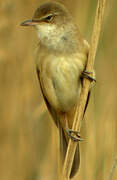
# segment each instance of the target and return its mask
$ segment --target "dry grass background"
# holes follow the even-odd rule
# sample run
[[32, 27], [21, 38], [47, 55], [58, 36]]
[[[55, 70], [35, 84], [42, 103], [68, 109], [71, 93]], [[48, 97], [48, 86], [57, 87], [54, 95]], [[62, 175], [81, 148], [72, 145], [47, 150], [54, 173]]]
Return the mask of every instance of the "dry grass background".
[[[0, 93], [0, 173], [0, 180], [57, 180], [57, 163], [58, 137], [57, 130], [52, 121], [43, 103], [41, 92], [40, 92], [34, 64], [34, 51], [38, 42], [36, 35], [33, 29], [24, 28], [19, 26], [20, 22], [31, 17], [35, 9], [39, 5], [39, 0], [19, 0], [21, 1], [13, 0], [1, 0], [0, 3]], [[85, 141], [80, 143], [81, 155], [81, 163], [80, 170], [75, 180], [108, 180], [109, 173], [117, 153], [117, 99], [116, 93], [117, 89], [117, 64], [116, 60], [117, 54], [117, 38], [116, 34], [117, 30], [117, 22], [116, 18], [117, 14], [116, 8], [117, 4], [115, 0], [107, 1], [107, 6], [105, 10], [105, 17], [95, 64], [97, 83], [93, 89], [91, 98], [82, 127], [81, 134]], [[90, 40], [95, 12], [97, 1], [95, 0], [61, 0], [69, 9], [73, 15], [75, 20], [78, 24], [80, 30], [86, 39]], [[117, 180], [117, 169], [113, 176], [113, 180]]]

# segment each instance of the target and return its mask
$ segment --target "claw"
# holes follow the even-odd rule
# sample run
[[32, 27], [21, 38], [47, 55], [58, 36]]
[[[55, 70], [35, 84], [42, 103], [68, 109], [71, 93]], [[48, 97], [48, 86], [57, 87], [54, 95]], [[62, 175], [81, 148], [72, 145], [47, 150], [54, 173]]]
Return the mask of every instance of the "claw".
[[89, 79], [91, 81], [97, 82], [96, 81], [96, 79], [89, 75], [92, 74], [93, 74], [93, 72], [89, 72], [84, 70], [82, 73], [82, 77]]
[[[83, 139], [80, 137], [80, 133], [78, 131], [75, 131], [68, 128], [66, 128], [66, 131], [68, 135], [74, 142], [83, 141]], [[74, 135], [76, 135], [74, 136]], [[73, 134], [73, 135], [72, 134]], [[76, 136], [76, 137], [75, 137]]]

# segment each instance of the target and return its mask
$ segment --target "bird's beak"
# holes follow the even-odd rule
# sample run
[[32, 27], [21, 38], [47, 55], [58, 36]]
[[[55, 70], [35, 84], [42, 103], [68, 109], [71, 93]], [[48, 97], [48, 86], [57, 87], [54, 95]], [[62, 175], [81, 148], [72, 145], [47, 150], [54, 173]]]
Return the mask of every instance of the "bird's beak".
[[24, 26], [34, 26], [38, 23], [36, 22], [34, 22], [31, 20], [27, 20], [23, 22], [19, 25]]

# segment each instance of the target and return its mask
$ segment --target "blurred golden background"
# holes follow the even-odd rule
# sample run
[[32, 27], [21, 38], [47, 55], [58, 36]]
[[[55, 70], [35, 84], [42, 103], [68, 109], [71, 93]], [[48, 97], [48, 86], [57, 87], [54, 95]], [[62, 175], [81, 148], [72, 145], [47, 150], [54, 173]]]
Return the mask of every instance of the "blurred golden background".
[[[38, 42], [36, 34], [33, 28], [27, 29], [29, 28], [19, 27], [21, 22], [32, 17], [34, 10], [39, 6], [39, 0], [1, 0], [0, 3], [0, 93], [0, 173], [0, 180], [56, 180], [57, 178], [58, 134], [57, 129], [45, 107], [39, 87], [38, 81], [36, 76], [34, 60], [34, 52]], [[117, 83], [117, 34], [117, 1], [112, 0], [107, 2], [107, 5], [105, 11], [105, 16], [96, 58], [95, 66], [97, 82], [93, 89], [90, 101], [82, 126], [81, 136], [86, 140], [80, 143], [81, 159], [81, 163], [79, 172], [75, 180], [108, 180], [110, 171], [117, 155]], [[68, 7], [85, 38], [90, 42], [90, 40], [97, 2], [97, 0], [59, 0]], [[117, 170], [115, 169], [113, 180], [117, 180]]]

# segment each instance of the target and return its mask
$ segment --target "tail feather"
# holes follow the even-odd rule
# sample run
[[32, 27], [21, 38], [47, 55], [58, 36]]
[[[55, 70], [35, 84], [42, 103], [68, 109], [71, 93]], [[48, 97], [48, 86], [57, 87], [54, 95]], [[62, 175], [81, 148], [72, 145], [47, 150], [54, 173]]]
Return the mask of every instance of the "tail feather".
[[[60, 138], [60, 154], [62, 163], [63, 165], [63, 161], [64, 162], [67, 150], [68, 143], [68, 139], [67, 134], [66, 136], [64, 129], [63, 131], [63, 126], [65, 125], [61, 124], [65, 122], [62, 122], [65, 120], [63, 119], [59, 116], [59, 114], [58, 116], [52, 107], [51, 107], [46, 98], [45, 97], [45, 101], [49, 111], [55, 123], [59, 130]], [[71, 178], [75, 175], [79, 168], [80, 162], [79, 144], [78, 143], [76, 150], [73, 162], [71, 171], [70, 175], [70, 179]], [[70, 118], [70, 113], [69, 116], [70, 120], [73, 116], [72, 113]], [[61, 118], [61, 120], [59, 119]], [[69, 127], [71, 127], [70, 125]]]

